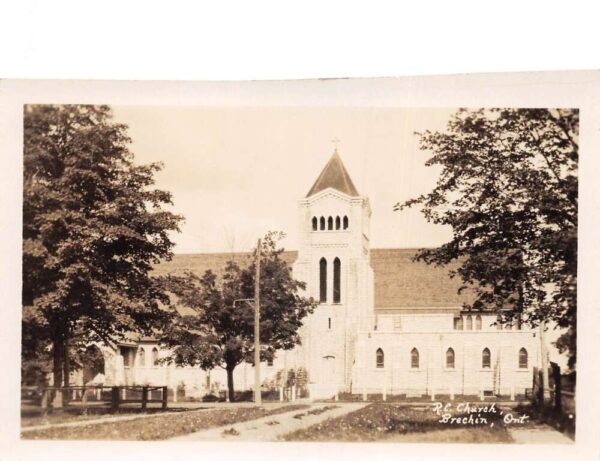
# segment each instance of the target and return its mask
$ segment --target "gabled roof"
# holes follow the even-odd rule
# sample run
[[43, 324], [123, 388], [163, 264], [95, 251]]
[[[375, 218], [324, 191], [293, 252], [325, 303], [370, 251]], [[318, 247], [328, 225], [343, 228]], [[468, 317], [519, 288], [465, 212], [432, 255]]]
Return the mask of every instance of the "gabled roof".
[[464, 303], [470, 303], [474, 301], [474, 291], [466, 288], [462, 293], [458, 293], [461, 282], [459, 278], [451, 278], [448, 272], [458, 268], [459, 264], [454, 262], [444, 266], [429, 265], [423, 262], [412, 260], [419, 250], [415, 249], [370, 249], [370, 263], [374, 273], [375, 308], [377, 314], [411, 312], [415, 311], [424, 312], [438, 312], [461, 308]]
[[357, 197], [359, 195], [347, 171], [344, 166], [340, 157], [336, 150], [309, 191], [306, 197], [309, 197], [317, 193], [330, 187], [339, 191], [351, 197]]
[[[370, 253], [371, 266], [374, 272], [374, 306], [376, 314], [413, 313], [438, 313], [451, 311], [459, 312], [465, 302], [470, 303], [474, 298], [472, 290], [466, 290], [459, 295], [460, 280], [449, 278], [448, 271], [457, 267], [455, 263], [441, 268], [421, 262], [416, 262], [412, 259], [417, 249], [372, 249]], [[218, 275], [222, 275], [228, 260], [235, 260], [239, 265], [251, 264], [251, 253], [213, 253], [211, 254], [177, 254], [171, 261], [158, 264], [153, 271], [157, 275], [181, 275], [186, 271], [190, 271], [200, 276], [209, 268]], [[298, 256], [296, 251], [285, 251], [280, 257], [291, 266]]]

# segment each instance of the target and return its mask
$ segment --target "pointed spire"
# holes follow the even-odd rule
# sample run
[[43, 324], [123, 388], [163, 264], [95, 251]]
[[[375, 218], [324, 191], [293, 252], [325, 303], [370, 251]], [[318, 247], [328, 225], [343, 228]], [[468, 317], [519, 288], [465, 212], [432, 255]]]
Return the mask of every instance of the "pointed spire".
[[332, 156], [311, 188], [307, 195], [309, 197], [317, 193], [330, 187], [352, 197], [357, 197], [359, 195], [349, 175], [342, 162], [341, 158], [338, 153], [336, 144], [334, 152]]

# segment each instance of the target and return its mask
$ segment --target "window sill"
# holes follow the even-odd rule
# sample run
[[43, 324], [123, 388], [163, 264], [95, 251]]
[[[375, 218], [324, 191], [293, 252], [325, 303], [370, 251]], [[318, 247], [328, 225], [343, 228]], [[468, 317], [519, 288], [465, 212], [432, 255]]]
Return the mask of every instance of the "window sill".
[[332, 230], [326, 229], [322, 229], [324, 230], [312, 230], [309, 232], [317, 234], [318, 233], [338, 233], [347, 232], [350, 230], [348, 229], [330, 229]]

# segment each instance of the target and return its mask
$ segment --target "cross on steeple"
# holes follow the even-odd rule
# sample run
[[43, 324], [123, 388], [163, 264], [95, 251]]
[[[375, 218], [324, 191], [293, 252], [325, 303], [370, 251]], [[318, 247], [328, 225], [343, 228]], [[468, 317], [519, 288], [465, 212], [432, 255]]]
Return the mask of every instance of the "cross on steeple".
[[338, 150], [338, 145], [340, 141], [337, 137], [331, 140], [333, 141], [331, 141], [334, 145], [334, 150], [337, 154]]

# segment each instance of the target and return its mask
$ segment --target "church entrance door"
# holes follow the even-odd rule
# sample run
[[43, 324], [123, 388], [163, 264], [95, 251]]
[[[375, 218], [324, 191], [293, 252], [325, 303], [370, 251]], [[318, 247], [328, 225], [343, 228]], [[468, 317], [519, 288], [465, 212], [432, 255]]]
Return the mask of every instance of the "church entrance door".
[[320, 398], [325, 399], [334, 397], [337, 389], [337, 361], [335, 356], [331, 355], [326, 355], [321, 358], [318, 383], [316, 383], [315, 394], [314, 398]]

